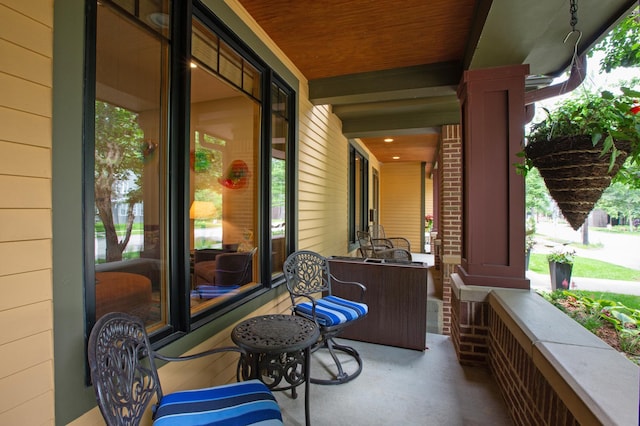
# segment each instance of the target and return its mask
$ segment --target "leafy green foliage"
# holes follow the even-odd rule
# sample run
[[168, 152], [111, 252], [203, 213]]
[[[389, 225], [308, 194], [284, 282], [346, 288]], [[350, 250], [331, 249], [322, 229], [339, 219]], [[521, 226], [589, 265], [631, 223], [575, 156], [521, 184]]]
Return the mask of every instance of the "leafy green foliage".
[[[95, 126], [94, 181], [96, 209], [105, 229], [106, 255], [106, 261], [122, 260], [122, 254], [128, 243], [134, 219], [133, 210], [135, 204], [141, 201], [142, 197], [141, 185], [142, 172], [145, 160], [144, 153], [149, 151], [153, 144], [144, 141], [144, 134], [138, 123], [138, 115], [123, 108], [100, 101], [95, 101]], [[123, 239], [119, 239], [115, 227], [113, 212], [113, 205], [115, 201], [114, 187], [116, 183], [130, 181], [134, 183], [125, 195], [128, 206], [127, 225], [127, 231]]]
[[585, 290], [571, 289], [572, 293], [580, 296], [581, 297], [586, 297], [592, 299], [598, 300], [600, 299], [613, 301], [626, 306], [632, 309], [640, 309], [640, 296], [627, 294], [616, 293], [604, 291], [591, 291]]
[[[624, 150], [628, 152], [628, 163], [638, 165], [640, 161], [640, 91], [621, 86], [619, 95], [608, 91], [603, 91], [599, 95], [585, 90], [574, 97], [566, 99], [552, 111], [546, 110], [547, 118], [531, 126], [531, 130], [527, 138], [529, 144], [544, 143], [555, 138], [581, 135], [590, 137], [594, 147], [598, 147], [601, 151], [601, 155], [609, 155], [609, 171], [613, 168], [616, 160], [620, 153], [621, 140], [631, 145]], [[525, 176], [534, 168], [533, 163], [523, 151], [517, 155], [524, 158], [524, 162], [515, 164], [517, 172]], [[625, 174], [620, 178], [628, 180], [629, 176]], [[618, 179], [616, 174], [614, 181]]]
[[614, 181], [622, 184], [631, 189], [640, 190], [640, 165], [636, 163], [632, 163], [628, 158], [625, 163], [616, 176]]
[[548, 262], [552, 262], [573, 265], [576, 253], [575, 250], [562, 247], [563, 248], [558, 248], [552, 251], [547, 257]]
[[526, 174], [525, 181], [526, 190], [525, 197], [526, 212], [533, 216], [540, 214], [547, 215], [551, 214], [551, 198], [547, 188], [539, 172], [535, 167]]
[[550, 293], [542, 292], [541, 295], [546, 299], [593, 333], [600, 336], [600, 331], [609, 324], [617, 334], [619, 347], [630, 359], [636, 363], [640, 362], [640, 310], [628, 307], [617, 301], [602, 298], [596, 299], [577, 292], [566, 290], [560, 290]]
[[590, 53], [591, 55], [595, 52], [604, 52], [604, 55], [600, 62], [600, 68], [608, 73], [612, 70], [621, 67], [631, 67], [640, 65], [640, 22], [638, 19], [638, 9], [636, 8], [633, 13], [629, 15], [617, 26], [612, 30], [608, 37], [595, 46]]
[[600, 199], [595, 207], [605, 211], [609, 215], [614, 218], [626, 216], [629, 230], [633, 231], [633, 223], [632, 219], [640, 217], [640, 189], [621, 182], [615, 182], [604, 191]]

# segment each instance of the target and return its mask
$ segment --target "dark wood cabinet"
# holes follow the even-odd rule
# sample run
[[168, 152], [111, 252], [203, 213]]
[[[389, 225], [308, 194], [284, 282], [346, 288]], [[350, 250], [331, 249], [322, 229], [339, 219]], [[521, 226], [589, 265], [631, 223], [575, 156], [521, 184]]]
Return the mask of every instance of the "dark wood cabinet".
[[[369, 312], [366, 318], [346, 328], [340, 337], [367, 342], [420, 350], [425, 350], [426, 344], [428, 266], [418, 262], [399, 264], [401, 263], [372, 262], [357, 258], [334, 257], [329, 259], [331, 272], [338, 280], [359, 282], [367, 287], [364, 301], [368, 304]], [[346, 298], [357, 299], [356, 290], [349, 290], [347, 286], [335, 284], [332, 289], [334, 294]]]

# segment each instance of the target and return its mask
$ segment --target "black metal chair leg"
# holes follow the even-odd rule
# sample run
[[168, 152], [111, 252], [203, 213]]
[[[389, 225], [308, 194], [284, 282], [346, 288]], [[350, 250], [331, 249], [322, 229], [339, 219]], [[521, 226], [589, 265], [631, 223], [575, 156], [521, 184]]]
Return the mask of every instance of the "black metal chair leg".
[[[362, 372], [362, 360], [358, 352], [354, 348], [336, 343], [332, 338], [330, 338], [325, 340], [323, 346], [320, 348], [326, 348], [329, 352], [336, 365], [338, 373], [334, 375], [335, 379], [322, 379], [312, 378], [310, 379], [311, 383], [325, 385], [335, 385], [348, 382], [356, 378]], [[343, 352], [355, 359], [358, 365], [358, 367], [356, 371], [350, 374], [346, 373], [342, 367], [342, 365], [335, 352], [337, 350]]]

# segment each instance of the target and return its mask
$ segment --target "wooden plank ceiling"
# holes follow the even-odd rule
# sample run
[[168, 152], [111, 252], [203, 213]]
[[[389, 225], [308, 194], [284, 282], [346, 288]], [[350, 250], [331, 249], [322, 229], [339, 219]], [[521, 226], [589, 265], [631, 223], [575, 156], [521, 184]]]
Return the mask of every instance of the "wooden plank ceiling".
[[465, 50], [476, 0], [461, 0], [454, 2], [447, 0], [299, 0], [240, 0], [241, 4], [297, 66], [308, 80], [418, 65], [461, 60]]
[[[310, 81], [424, 65], [456, 62], [461, 63], [467, 47], [476, 0], [461, 0], [454, 2], [447, 0], [349, 0], [303, 0], [299, 1], [281, 0], [239, 0], [249, 13]], [[382, 132], [374, 137], [360, 137], [381, 162], [394, 161], [391, 156], [399, 156], [401, 161], [417, 161], [434, 162], [438, 135], [395, 134]], [[383, 137], [393, 137], [394, 143], [382, 143]]]
[[[392, 147], [403, 160], [425, 161], [421, 154], [428, 156], [427, 162], [434, 160], [428, 145], [442, 125], [460, 123], [460, 113], [455, 91], [464, 70], [528, 63], [532, 73], [540, 77], [543, 85], [563, 72], [571, 62], [575, 46], [562, 42], [571, 29], [568, 0], [298, 0], [239, 0], [249, 13], [307, 78], [311, 102], [315, 104], [332, 104], [334, 113], [342, 120], [345, 137], [362, 139], [382, 162], [390, 161], [387, 151]], [[577, 29], [583, 34], [577, 54], [585, 52], [606, 34], [608, 30], [637, 4], [638, 0], [580, 0]], [[385, 136], [396, 139], [391, 145], [380, 142]], [[407, 151], [399, 149], [406, 141]], [[535, 88], [532, 78], [529, 88]]]

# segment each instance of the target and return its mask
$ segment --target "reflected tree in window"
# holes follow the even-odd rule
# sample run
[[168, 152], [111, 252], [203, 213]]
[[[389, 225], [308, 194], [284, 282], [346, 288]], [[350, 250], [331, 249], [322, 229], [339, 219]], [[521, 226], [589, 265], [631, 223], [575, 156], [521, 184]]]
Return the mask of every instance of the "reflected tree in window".
[[[153, 145], [144, 143], [144, 134], [137, 122], [137, 115], [123, 108], [117, 107], [97, 100], [95, 107], [95, 202], [98, 215], [104, 227], [106, 246], [106, 262], [122, 260], [122, 254], [129, 242], [135, 217], [134, 212], [135, 204], [141, 202], [142, 196], [141, 182], [144, 154], [153, 149]], [[114, 203], [125, 203], [127, 207], [127, 217], [125, 225], [123, 238], [120, 240], [114, 217]], [[121, 197], [115, 190], [115, 186], [122, 182], [131, 182]]]

